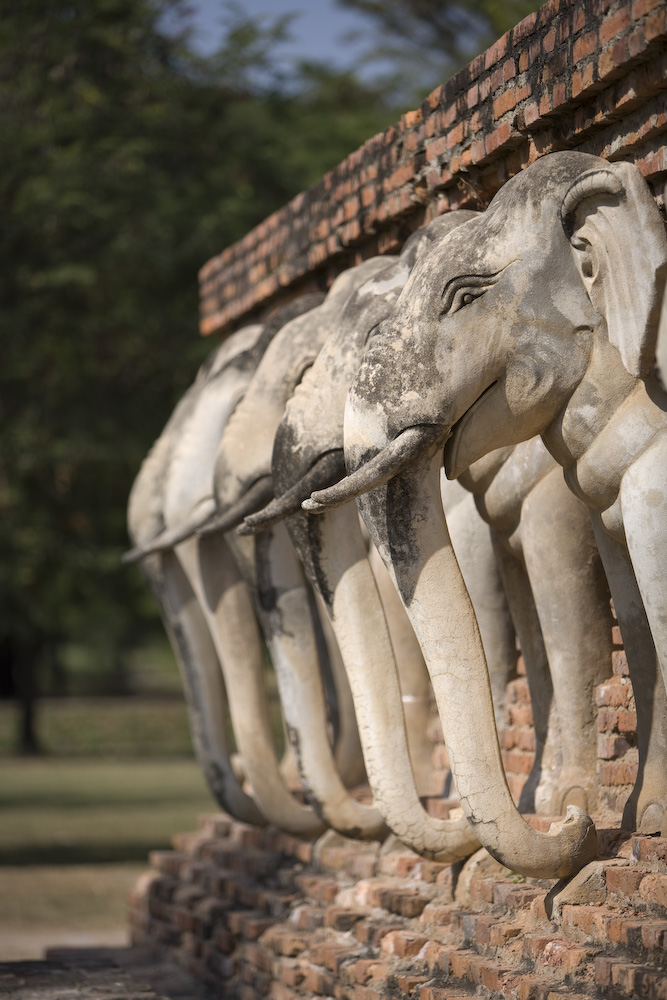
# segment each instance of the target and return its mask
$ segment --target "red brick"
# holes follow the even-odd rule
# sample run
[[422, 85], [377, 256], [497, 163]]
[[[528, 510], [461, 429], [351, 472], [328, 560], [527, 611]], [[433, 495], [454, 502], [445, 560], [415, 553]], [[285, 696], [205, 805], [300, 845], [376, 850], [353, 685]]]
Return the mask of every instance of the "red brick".
[[552, 940], [546, 945], [542, 954], [542, 962], [546, 967], [562, 969], [565, 974], [571, 974], [590, 959], [590, 951], [586, 948], [574, 946], [571, 942]]
[[601, 785], [633, 785], [637, 776], [637, 764], [618, 761], [604, 762], [599, 769], [600, 779]]
[[598, 757], [607, 760], [616, 759], [622, 757], [627, 752], [631, 745], [625, 738], [611, 734], [600, 734], [598, 737]]
[[597, 61], [598, 73], [600, 80], [611, 79], [620, 74], [621, 68], [628, 58], [627, 49], [627, 43], [625, 39], [620, 39], [602, 52]]
[[297, 994], [287, 986], [281, 983], [275, 981], [270, 984], [269, 995], [272, 1000], [297, 1000]]
[[612, 653], [612, 668], [615, 675], [626, 677], [629, 675], [626, 651], [620, 650], [614, 650]]
[[273, 949], [277, 954], [289, 957], [293, 957], [304, 951], [307, 948], [308, 942], [306, 937], [288, 929], [281, 925], [269, 929], [263, 936], [262, 941], [263, 945]]
[[421, 953], [421, 960], [426, 968], [431, 972], [440, 972], [447, 974], [449, 970], [451, 946], [447, 946], [435, 940], [428, 940]]
[[396, 851], [381, 856], [379, 861], [378, 868], [379, 874], [390, 875], [400, 878], [406, 878], [411, 875], [414, 870], [421, 860], [418, 854], [411, 851], [400, 852]]
[[632, 897], [634, 893], [638, 890], [643, 879], [647, 873], [633, 867], [611, 866], [606, 869], [605, 876], [606, 885], [609, 892], [622, 895], [628, 897]]
[[448, 132], [446, 137], [447, 147], [450, 149], [462, 142], [464, 134], [464, 122], [458, 122], [460, 123]]
[[365, 920], [361, 920], [355, 925], [354, 932], [355, 936], [359, 941], [372, 947], [378, 947], [383, 938], [392, 931], [401, 930], [402, 926], [395, 924], [387, 924], [376, 921]]
[[598, 707], [608, 706], [611, 707], [627, 707], [631, 696], [631, 688], [629, 684], [623, 682], [623, 679], [610, 681], [598, 686], [595, 692], [595, 702]]
[[632, 16], [633, 20], [638, 20], [657, 7], [659, 7], [663, 0], [635, 0], [632, 7]]
[[421, 122], [423, 117], [422, 114], [421, 109], [417, 109], [406, 113], [402, 116], [401, 123], [406, 129], [411, 128], [417, 125]]
[[667, 12], [662, 10], [647, 18], [644, 30], [646, 41], [649, 42], [662, 37], [667, 33]]
[[517, 93], [516, 88], [511, 87], [506, 90], [497, 98], [493, 101], [493, 115], [496, 120], [500, 118], [507, 112], [511, 110], [516, 106], [517, 100]]
[[451, 974], [454, 978], [461, 979], [466, 978], [470, 964], [470, 959], [475, 953], [470, 950], [457, 950], [450, 952], [449, 958]]
[[402, 993], [409, 994], [413, 992], [416, 987], [420, 986], [428, 981], [429, 977], [426, 975], [415, 973], [406, 973], [397, 975], [397, 982], [399, 989]]
[[311, 992], [330, 996], [333, 996], [334, 988], [334, 978], [331, 973], [311, 966], [307, 966], [304, 971], [303, 987]]
[[343, 961], [358, 954], [353, 946], [340, 944], [329, 941], [323, 942], [311, 943], [309, 951], [309, 957], [313, 964], [319, 965], [324, 967], [335, 973]]
[[451, 988], [445, 988], [426, 985], [422, 985], [419, 991], [419, 1000], [454, 1000], [461, 997], [469, 997], [468, 993], [459, 992]]
[[[540, 934], [527, 934], [522, 937], [522, 954], [524, 958], [535, 960], [540, 956], [546, 946], [553, 938], [553, 933], [544, 933]], [[563, 906], [563, 910], [567, 909]]]
[[533, 763], [533, 755], [516, 750], [511, 751], [503, 752], [502, 756], [505, 769], [511, 773], [528, 775], [532, 769]]
[[385, 995], [383, 984], [380, 983], [377, 990], [369, 986], [365, 986], [357, 985], [352, 988], [352, 1000], [378, 1000], [379, 997]]
[[629, 7], [625, 6], [604, 20], [599, 27], [599, 37], [601, 45], [606, 45], [619, 34], [627, 29], [630, 23], [630, 12]]
[[440, 136], [427, 143], [425, 147], [425, 152], [427, 160], [432, 160], [440, 156], [445, 153], [448, 147], [447, 136]]
[[642, 946], [650, 951], [654, 950], [665, 951], [667, 947], [667, 923], [663, 921], [643, 921], [641, 928], [641, 936]]
[[458, 114], [456, 103], [454, 102], [447, 107], [439, 116], [439, 125], [442, 130], [446, 130], [457, 120]]
[[513, 28], [511, 33], [512, 37], [512, 43], [514, 46], [523, 39], [528, 37], [534, 32], [537, 22], [537, 13], [531, 13], [524, 18]]
[[492, 66], [500, 60], [507, 52], [509, 41], [509, 31], [496, 41], [484, 54], [484, 68], [488, 70]]
[[381, 949], [384, 953], [397, 955], [400, 958], [412, 957], [416, 956], [424, 945], [428, 942], [429, 938], [404, 930], [392, 930], [382, 938]]
[[361, 920], [361, 914], [355, 912], [344, 907], [331, 906], [327, 908], [324, 914], [324, 925], [339, 931], [349, 931], [360, 918]]
[[[283, 961], [276, 965], [276, 970], [280, 981], [287, 986], [293, 988], [298, 988], [304, 978], [304, 973], [298, 964], [289, 964]], [[274, 971], [274, 979], [277, 977]]]
[[573, 12], [572, 25], [573, 33], [577, 33], [585, 26], [586, 18], [585, 7], [575, 7]]
[[384, 187], [385, 191], [392, 191], [409, 182], [414, 177], [414, 164], [412, 160], [396, 169], [388, 180], [384, 182]]
[[407, 889], [391, 893], [390, 900], [389, 910], [398, 915], [408, 918], [413, 918], [419, 916], [429, 900], [422, 895], [415, 889]]
[[554, 85], [552, 91], [552, 109], [556, 109], [567, 103], [567, 90], [565, 82], [559, 82]]
[[552, 28], [544, 37], [542, 42], [544, 51], [548, 53], [552, 52], [554, 48], [556, 37], [556, 31]]
[[481, 985], [486, 988], [493, 991], [500, 991], [503, 987], [504, 980], [508, 974], [508, 971], [490, 961], [485, 961], [480, 965], [479, 972], [479, 977]]
[[523, 933], [523, 929], [518, 925], [509, 924], [501, 922], [496, 922], [490, 929], [489, 938], [489, 942], [492, 947], [498, 947], [502, 948], [506, 945], [507, 941]]
[[596, 51], [598, 46], [597, 34], [594, 30], [578, 38], [574, 43], [572, 53], [573, 63], [578, 63], [583, 59], [591, 55]]
[[293, 909], [289, 918], [289, 922], [301, 930], [314, 930], [322, 925], [324, 921], [324, 913], [321, 908], [307, 904], [303, 904]]
[[442, 98], [444, 87], [443, 85], [439, 85], [430, 93], [426, 99], [426, 102], [432, 111], [437, 108]]
[[648, 903], [667, 909], [667, 875], [657, 874], [647, 874], [641, 881], [639, 888], [639, 895], [642, 900]]
[[493, 94], [503, 87], [504, 82], [503, 67], [499, 66], [493, 70], [489, 78], [490, 84], [490, 90]]
[[419, 858], [419, 862], [415, 870], [415, 876], [422, 881], [428, 883], [434, 883], [440, 874], [450, 872], [452, 866], [447, 863], [442, 863], [429, 861]]

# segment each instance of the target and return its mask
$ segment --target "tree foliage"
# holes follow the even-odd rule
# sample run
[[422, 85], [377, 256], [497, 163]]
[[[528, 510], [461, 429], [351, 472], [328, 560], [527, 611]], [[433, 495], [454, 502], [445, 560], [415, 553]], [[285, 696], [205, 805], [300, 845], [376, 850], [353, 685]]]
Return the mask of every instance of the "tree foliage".
[[336, 0], [340, 6], [366, 16], [377, 31], [374, 43], [368, 48], [368, 59], [380, 61], [391, 69], [398, 94], [409, 104], [414, 103], [420, 94], [429, 91], [448, 78], [524, 17], [541, 6], [539, 0]]
[[[287, 68], [279, 49], [289, 30], [289, 17], [259, 27], [234, 6], [227, 7], [227, 29], [221, 49], [206, 59], [194, 51], [189, 37], [186, 0], [23, 0], [0, 8], [0, 202], [3, 210], [0, 261], [0, 696], [8, 691], [7, 670], [29, 698], [35, 665], [66, 641], [81, 640], [119, 656], [155, 623], [152, 605], [136, 569], [121, 568], [127, 494], [141, 460], [211, 344], [201, 342], [196, 333], [198, 268], [396, 117], [382, 84], [312, 63]], [[338, 0], [368, 16], [379, 30], [380, 51], [400, 69], [406, 53], [412, 63], [401, 90], [414, 83], [432, 87], [532, 7], [529, 0], [450, 2], [419, 0]]]
[[152, 608], [136, 570], [121, 568], [119, 558], [127, 543], [124, 524], [127, 493], [142, 458], [211, 344], [200, 342], [197, 333], [197, 269], [395, 117], [378, 93], [349, 74], [306, 65], [285, 78], [274, 58], [287, 25], [258, 28], [235, 11], [222, 49], [206, 60], [192, 51], [180, 0], [23, 0], [0, 11], [0, 127], [3, 137], [0, 177], [3, 234], [0, 243], [1, 362], [0, 367], [0, 647], [4, 661], [13, 660], [16, 678], [26, 677], [45, 649], [77, 637], [114, 650], [133, 642], [152, 619]]

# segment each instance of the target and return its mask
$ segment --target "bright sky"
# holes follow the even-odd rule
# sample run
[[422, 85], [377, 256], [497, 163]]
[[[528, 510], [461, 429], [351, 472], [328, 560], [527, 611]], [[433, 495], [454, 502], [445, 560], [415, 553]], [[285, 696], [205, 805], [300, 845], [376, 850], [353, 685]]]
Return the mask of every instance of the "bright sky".
[[[337, 6], [333, 0], [242, 0], [240, 5], [244, 11], [253, 16], [264, 14], [274, 17], [294, 12], [299, 15], [292, 23], [291, 32], [295, 42], [284, 47], [284, 55], [323, 60], [340, 68], [353, 64], [359, 46], [342, 40], [346, 33], [356, 30], [368, 35], [369, 23], [365, 18]], [[222, 0], [190, 0], [189, 6], [193, 9], [193, 23], [196, 29], [195, 41], [203, 53], [212, 52], [221, 35], [220, 23], [223, 6]]]

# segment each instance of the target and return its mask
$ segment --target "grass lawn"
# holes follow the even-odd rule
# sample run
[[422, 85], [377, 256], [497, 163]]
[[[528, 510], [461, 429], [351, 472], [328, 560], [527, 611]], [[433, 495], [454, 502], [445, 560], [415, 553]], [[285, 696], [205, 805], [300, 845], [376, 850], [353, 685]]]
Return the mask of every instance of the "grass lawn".
[[[37, 718], [40, 743], [47, 755], [59, 757], [117, 757], [121, 758], [154, 757], [192, 757], [192, 750], [184, 701], [179, 695], [158, 697], [143, 696], [121, 697], [62, 697], [41, 699], [37, 706]], [[0, 757], [10, 756], [16, 744], [18, 714], [14, 703], [0, 703]]]
[[101, 760], [50, 758], [28, 760], [0, 759], [0, 901], [0, 960], [39, 957], [46, 947], [58, 944], [119, 943], [125, 938], [125, 903], [128, 890], [147, 865], [147, 852], [153, 848], [169, 847], [171, 834], [196, 828], [198, 814], [217, 810], [194, 760], [170, 759]]

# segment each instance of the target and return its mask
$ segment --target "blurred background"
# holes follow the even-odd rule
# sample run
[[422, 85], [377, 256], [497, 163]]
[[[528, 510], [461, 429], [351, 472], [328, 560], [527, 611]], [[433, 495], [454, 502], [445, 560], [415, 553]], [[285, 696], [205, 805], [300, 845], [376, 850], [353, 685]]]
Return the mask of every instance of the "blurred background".
[[124, 899], [151, 848], [168, 846], [170, 833], [194, 827], [197, 813], [216, 809], [192, 758], [177, 669], [138, 569], [123, 566], [126, 498], [139, 464], [212, 345], [197, 334], [197, 269], [421, 99], [538, 5], [527, 0], [244, 0], [23, 0], [0, 9], [0, 194], [3, 210], [0, 238], [0, 760], [0, 959], [37, 956], [50, 944], [124, 941]]

